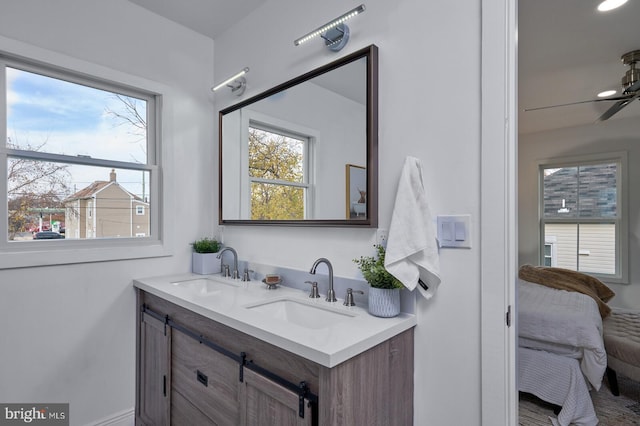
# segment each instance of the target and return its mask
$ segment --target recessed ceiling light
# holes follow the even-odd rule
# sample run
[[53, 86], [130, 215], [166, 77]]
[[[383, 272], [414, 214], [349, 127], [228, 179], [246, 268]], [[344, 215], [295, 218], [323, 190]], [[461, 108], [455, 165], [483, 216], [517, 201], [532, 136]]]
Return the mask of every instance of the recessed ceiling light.
[[613, 95], [617, 93], [617, 91], [615, 90], [607, 90], [597, 94], [597, 97], [602, 98], [608, 97]]
[[598, 5], [597, 9], [602, 12], [607, 11], [609, 11], [617, 8], [621, 6], [627, 2], [629, 0], [606, 0], [604, 1]]

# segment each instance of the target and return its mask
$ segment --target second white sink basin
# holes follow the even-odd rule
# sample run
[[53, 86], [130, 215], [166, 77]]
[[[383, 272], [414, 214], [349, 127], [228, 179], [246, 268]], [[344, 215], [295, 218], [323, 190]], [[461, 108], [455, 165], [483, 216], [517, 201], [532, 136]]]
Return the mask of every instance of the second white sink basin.
[[275, 319], [282, 320], [303, 327], [313, 329], [320, 329], [349, 320], [356, 316], [349, 313], [338, 310], [329, 306], [321, 306], [316, 303], [287, 298], [277, 299], [244, 306], [249, 310], [267, 315]]

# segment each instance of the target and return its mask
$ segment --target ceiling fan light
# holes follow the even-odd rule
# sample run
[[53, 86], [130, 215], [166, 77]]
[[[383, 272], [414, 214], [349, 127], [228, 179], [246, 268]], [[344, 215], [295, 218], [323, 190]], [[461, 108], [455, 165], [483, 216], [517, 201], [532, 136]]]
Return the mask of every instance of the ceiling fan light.
[[607, 90], [597, 94], [597, 97], [601, 98], [605, 98], [613, 95], [617, 93], [617, 91], [615, 90]]
[[604, 12], [612, 10], [617, 8], [621, 6], [627, 2], [629, 0], [604, 0], [604, 1], [600, 3], [597, 7], [598, 11]]

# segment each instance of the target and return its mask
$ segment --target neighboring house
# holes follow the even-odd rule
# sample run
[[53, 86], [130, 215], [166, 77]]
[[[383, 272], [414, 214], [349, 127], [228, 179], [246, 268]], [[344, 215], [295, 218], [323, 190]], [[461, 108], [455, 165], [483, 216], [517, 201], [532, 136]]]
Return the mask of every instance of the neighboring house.
[[109, 181], [96, 181], [87, 187], [75, 193], [64, 201], [65, 211], [66, 239], [83, 239], [117, 237], [141, 237], [148, 236], [150, 227], [149, 214], [149, 203], [128, 191], [118, 184], [116, 180], [116, 173], [112, 169]]
[[615, 274], [616, 225], [612, 223], [580, 223], [580, 233], [576, 230], [577, 223], [572, 223], [570, 218], [577, 216], [578, 203], [581, 218], [604, 218], [615, 217], [617, 213], [616, 192], [616, 166], [599, 165], [597, 166], [582, 166], [580, 176], [580, 196], [578, 200], [578, 188], [576, 184], [576, 167], [561, 168], [545, 177], [544, 204], [545, 208], [544, 215], [548, 218], [569, 218], [570, 223], [545, 223], [545, 239], [544, 266], [553, 266], [582, 271], [609, 274]]

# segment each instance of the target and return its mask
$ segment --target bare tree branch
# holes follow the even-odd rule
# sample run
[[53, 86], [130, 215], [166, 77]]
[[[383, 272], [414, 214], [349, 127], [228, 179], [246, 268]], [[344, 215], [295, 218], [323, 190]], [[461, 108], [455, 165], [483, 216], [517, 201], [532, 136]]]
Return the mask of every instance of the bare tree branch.
[[[25, 232], [34, 219], [31, 209], [36, 208], [59, 208], [63, 206], [62, 200], [69, 194], [68, 182], [69, 178], [68, 165], [11, 157], [8, 160], [8, 171], [7, 182], [9, 239], [14, 239], [17, 232]], [[39, 151], [46, 145], [46, 141], [33, 147], [30, 143], [20, 144], [8, 139], [7, 144], [8, 148], [15, 148]]]
[[109, 108], [106, 109], [106, 113], [114, 118], [119, 122], [118, 125], [127, 125], [133, 128], [129, 133], [140, 137], [138, 141], [142, 139], [146, 139], [147, 129], [146, 117], [140, 113], [138, 105], [138, 100], [134, 98], [118, 94], [113, 94], [121, 103], [124, 109], [124, 112], [115, 111]]

